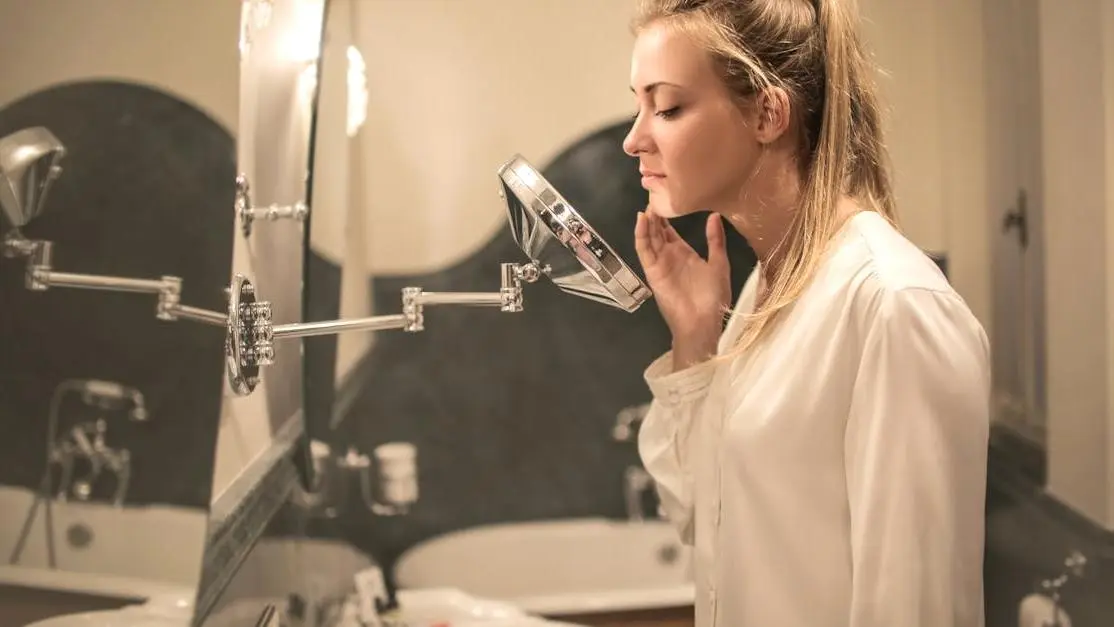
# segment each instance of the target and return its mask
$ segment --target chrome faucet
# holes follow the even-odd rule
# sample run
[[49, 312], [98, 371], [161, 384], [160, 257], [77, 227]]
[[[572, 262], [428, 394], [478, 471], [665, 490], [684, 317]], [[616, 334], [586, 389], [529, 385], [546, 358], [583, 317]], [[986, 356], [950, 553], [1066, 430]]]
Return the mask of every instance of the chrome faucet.
[[646, 492], [654, 489], [654, 481], [647, 471], [638, 466], [629, 466], [624, 473], [624, 497], [628, 520], [635, 522], [643, 522], [646, 518], [645, 511], [643, 505], [643, 497]]
[[[643, 468], [639, 466], [629, 466], [624, 473], [624, 499], [628, 521], [639, 522], [646, 520], [646, 515], [643, 500], [647, 491], [654, 491], [655, 485], [652, 476]], [[637, 442], [637, 429], [647, 414], [650, 408], [650, 403], [644, 403], [623, 408], [617, 413], [612, 433], [613, 440], [620, 442]], [[657, 510], [657, 517], [663, 517], [660, 503]]]
[[[123, 506], [130, 480], [131, 468], [130, 450], [116, 449], [106, 444], [105, 438], [107, 427], [105, 420], [100, 419], [75, 426], [52, 447], [51, 463], [59, 465], [61, 469], [60, 485], [56, 497], [61, 501], [67, 500], [71, 491], [77, 500], [86, 501], [92, 497], [94, 486], [105, 471], [112, 473], [115, 479], [114, 506]], [[88, 469], [84, 476], [75, 480], [74, 475], [75, 461], [84, 461]]]
[[[42, 495], [47, 498], [52, 491], [56, 499], [65, 501], [71, 495], [82, 502], [92, 498], [95, 484], [106, 471], [114, 475], [115, 489], [112, 501], [115, 506], [123, 506], [131, 476], [131, 455], [128, 449], [111, 447], [106, 443], [107, 423], [103, 418], [64, 428], [59, 413], [63, 396], [68, 393], [78, 393], [84, 405], [102, 412], [126, 410], [131, 422], [145, 422], [150, 419], [144, 396], [139, 390], [116, 382], [91, 379], [64, 380], [55, 389], [51, 399], [48, 420], [48, 442], [50, 446], [47, 471], [43, 479]], [[59, 466], [61, 471], [57, 489], [51, 489], [50, 466]], [[75, 463], [80, 461], [87, 472], [75, 481]]]
[[623, 408], [616, 415], [615, 424], [612, 431], [612, 436], [615, 441], [622, 442], [629, 442], [635, 440], [636, 425], [640, 424], [650, 409], [650, 403], [634, 405]]

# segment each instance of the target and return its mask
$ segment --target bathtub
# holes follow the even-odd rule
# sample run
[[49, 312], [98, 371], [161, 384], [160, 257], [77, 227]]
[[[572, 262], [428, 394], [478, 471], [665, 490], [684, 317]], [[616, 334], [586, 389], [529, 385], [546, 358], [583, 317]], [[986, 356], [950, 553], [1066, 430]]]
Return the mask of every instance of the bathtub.
[[591, 518], [486, 525], [449, 533], [418, 544], [402, 554], [393, 570], [399, 588], [455, 587], [472, 595], [508, 602], [533, 614], [557, 616], [691, 607], [694, 596], [689, 548], [680, 544], [674, 529], [664, 521], [631, 522]]
[[198, 583], [206, 535], [208, 514], [206, 510], [169, 506], [115, 507], [109, 504], [72, 501], [51, 503], [56, 569], [49, 568], [44, 503], [39, 504], [20, 559], [14, 566], [8, 564], [36, 495], [29, 489], [0, 485], [0, 562], [9, 578], [24, 570], [30, 576], [51, 578], [52, 573], [90, 581], [93, 586], [98, 581], [142, 582], [194, 589]]

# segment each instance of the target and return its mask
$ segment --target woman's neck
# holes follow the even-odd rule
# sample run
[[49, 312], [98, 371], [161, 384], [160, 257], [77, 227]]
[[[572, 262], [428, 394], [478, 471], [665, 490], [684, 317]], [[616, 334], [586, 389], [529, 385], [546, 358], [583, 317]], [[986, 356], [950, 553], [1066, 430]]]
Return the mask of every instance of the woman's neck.
[[800, 179], [794, 168], [783, 167], [776, 172], [771, 172], [761, 180], [753, 179], [745, 186], [734, 203], [718, 212], [745, 238], [760, 262], [765, 283], [770, 283], [781, 265], [802, 197]]
[[[800, 195], [794, 189], [792, 193], [785, 193], [747, 204], [742, 205], [739, 209], [725, 214], [727, 221], [745, 238], [760, 262], [762, 285], [771, 285], [781, 268], [793, 234], [794, 222], [798, 214]], [[845, 223], [862, 209], [855, 200], [847, 196], [839, 196], [833, 209], [835, 216], [832, 233], [839, 231]]]

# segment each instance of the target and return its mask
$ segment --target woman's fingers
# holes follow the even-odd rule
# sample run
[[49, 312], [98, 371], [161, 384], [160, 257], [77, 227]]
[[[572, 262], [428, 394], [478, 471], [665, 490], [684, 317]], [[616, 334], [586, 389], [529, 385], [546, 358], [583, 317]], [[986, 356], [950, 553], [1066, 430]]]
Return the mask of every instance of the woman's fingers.
[[660, 252], [664, 244], [664, 236], [661, 224], [661, 218], [651, 213], [646, 213], [649, 223], [650, 244], [656, 254]]
[[658, 217], [662, 228], [664, 242], [673, 243], [681, 240], [675, 229], [669, 221], [664, 218]]
[[635, 245], [636, 251], [642, 262], [643, 266], [651, 265], [655, 263], [657, 259], [657, 255], [656, 248], [653, 243], [651, 234], [652, 228], [651, 222], [652, 218], [644, 212], [639, 212], [637, 216], [635, 230]]

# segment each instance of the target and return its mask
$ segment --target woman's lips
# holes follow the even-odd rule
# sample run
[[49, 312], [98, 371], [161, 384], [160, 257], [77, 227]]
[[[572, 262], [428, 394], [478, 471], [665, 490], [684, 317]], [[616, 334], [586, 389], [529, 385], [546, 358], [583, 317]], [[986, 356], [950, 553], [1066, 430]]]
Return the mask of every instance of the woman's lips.
[[652, 185], [664, 178], [664, 175], [646, 172], [644, 172], [641, 179], [641, 183], [644, 188], [647, 188]]

